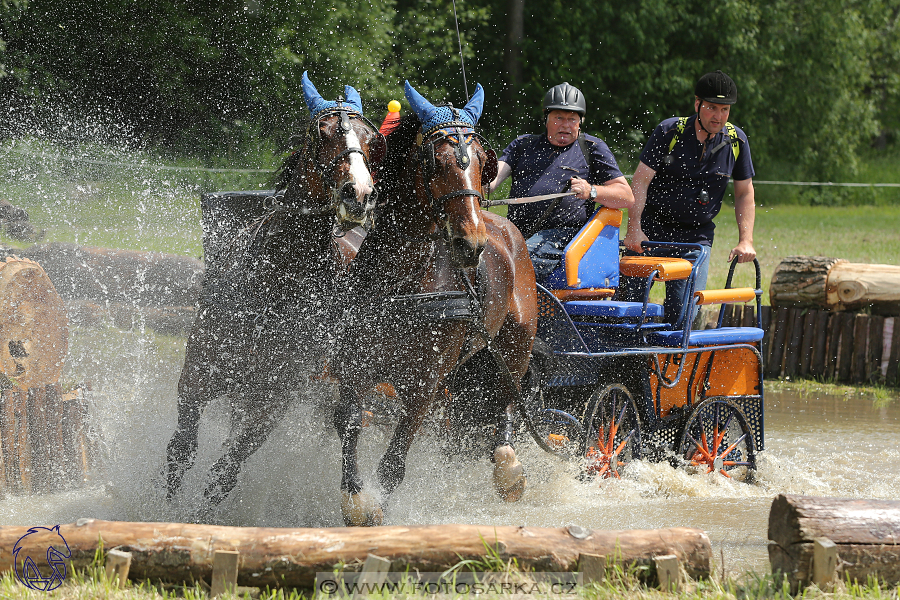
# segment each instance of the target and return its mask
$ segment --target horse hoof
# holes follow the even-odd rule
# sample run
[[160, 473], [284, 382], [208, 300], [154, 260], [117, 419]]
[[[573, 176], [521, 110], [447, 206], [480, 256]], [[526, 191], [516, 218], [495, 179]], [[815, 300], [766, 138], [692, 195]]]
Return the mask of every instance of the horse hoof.
[[516, 456], [512, 446], [500, 446], [494, 450], [494, 460], [493, 481], [495, 489], [502, 500], [509, 502], [517, 502], [522, 496], [526, 488], [527, 482], [523, 466]]
[[383, 511], [380, 505], [376, 502], [372, 496], [361, 492], [353, 494], [342, 490], [342, 501], [341, 506], [344, 522], [346, 526], [380, 526], [383, 522]]

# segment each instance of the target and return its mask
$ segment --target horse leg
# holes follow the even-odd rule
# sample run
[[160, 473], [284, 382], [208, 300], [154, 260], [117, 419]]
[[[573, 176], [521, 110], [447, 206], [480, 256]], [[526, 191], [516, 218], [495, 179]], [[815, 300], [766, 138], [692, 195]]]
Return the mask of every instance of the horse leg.
[[513, 443], [514, 426], [513, 422], [515, 406], [511, 403], [506, 406], [501, 415], [498, 434], [491, 457], [494, 464], [493, 473], [493, 484], [498, 494], [504, 501], [511, 502], [518, 501], [524, 493], [527, 483], [524, 467], [517, 457]]
[[167, 446], [166, 485], [166, 498], [171, 501], [174, 497], [181, 485], [184, 474], [193, 465], [198, 447], [199, 425], [200, 417], [205, 404], [205, 397], [200, 394], [192, 393], [190, 394], [179, 394], [178, 401], [178, 421], [176, 429]]
[[282, 390], [255, 390], [245, 396], [246, 405], [242, 407], [243, 413], [239, 431], [232, 437], [225, 454], [214, 463], [208, 475], [208, 484], [204, 491], [205, 506], [198, 515], [206, 516], [211, 509], [219, 505], [237, 485], [237, 477], [244, 462], [261, 447], [275, 427], [281, 422], [289, 404], [289, 395]]
[[397, 425], [388, 447], [380, 461], [376, 472], [379, 484], [386, 495], [391, 494], [404, 479], [408, 453], [418, 430], [434, 398], [437, 381], [417, 382], [406, 386], [406, 389], [428, 389], [430, 383], [431, 391], [420, 395], [411, 397], [407, 396], [404, 402], [404, 412]]
[[342, 495], [341, 508], [344, 521], [346, 526], [375, 526], [383, 523], [383, 510], [372, 496], [362, 491], [363, 482], [358, 470], [357, 447], [362, 421], [362, 412], [358, 393], [348, 386], [340, 384], [340, 402], [335, 410], [333, 424], [341, 440], [342, 468], [341, 491]]

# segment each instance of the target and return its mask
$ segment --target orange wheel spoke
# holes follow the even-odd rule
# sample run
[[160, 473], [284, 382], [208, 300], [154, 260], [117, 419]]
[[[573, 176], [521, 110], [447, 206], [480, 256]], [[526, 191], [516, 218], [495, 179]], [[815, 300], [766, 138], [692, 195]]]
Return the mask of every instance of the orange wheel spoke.
[[720, 469], [720, 473], [726, 477], [730, 479], [731, 477], [724, 469]]

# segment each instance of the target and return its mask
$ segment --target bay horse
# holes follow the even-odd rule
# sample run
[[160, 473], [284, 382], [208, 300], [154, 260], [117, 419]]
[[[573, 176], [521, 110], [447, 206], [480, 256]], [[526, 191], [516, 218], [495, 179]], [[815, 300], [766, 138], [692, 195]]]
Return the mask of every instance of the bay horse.
[[200, 414], [212, 399], [227, 394], [231, 397], [232, 425], [224, 455], [213, 464], [204, 493], [205, 503], [199, 515], [219, 504], [235, 486], [240, 467], [262, 444], [285, 413], [291, 394], [311, 376], [321, 374], [326, 353], [334, 342], [338, 281], [358, 249], [358, 237], [340, 233], [357, 225], [370, 226], [377, 196], [369, 166], [384, 156], [385, 140], [374, 125], [364, 118], [359, 93], [345, 85], [345, 97], [326, 102], [304, 72], [303, 92], [310, 115], [299, 150], [286, 159], [279, 171], [277, 188], [285, 193], [269, 198], [270, 207], [262, 218], [246, 226], [227, 249], [217, 254], [208, 266], [196, 317], [188, 339], [184, 364], [178, 384], [178, 424], [167, 448], [166, 495], [173, 499], [197, 454]]
[[385, 205], [351, 266], [343, 342], [336, 358], [341, 397], [333, 418], [342, 446], [342, 513], [346, 525], [377, 525], [383, 521], [383, 509], [375, 494], [364, 491], [357, 463], [357, 445], [361, 424], [361, 399], [366, 390], [379, 383], [391, 383], [403, 408], [389, 445], [376, 470], [378, 484], [385, 499], [403, 481], [409, 448], [437, 393], [461, 375], [481, 375], [482, 381], [468, 382], [467, 389], [477, 389], [496, 424], [491, 452], [494, 486], [503, 500], [517, 501], [525, 491], [526, 477], [513, 447], [513, 413], [528, 366], [537, 323], [535, 275], [521, 232], [503, 217], [481, 210], [484, 186], [496, 175], [496, 154], [486, 150], [474, 128], [482, 110], [484, 93], [480, 85], [462, 111], [449, 106], [435, 107], [406, 83], [406, 96], [413, 110], [388, 137], [387, 155], [381, 166], [380, 194]]

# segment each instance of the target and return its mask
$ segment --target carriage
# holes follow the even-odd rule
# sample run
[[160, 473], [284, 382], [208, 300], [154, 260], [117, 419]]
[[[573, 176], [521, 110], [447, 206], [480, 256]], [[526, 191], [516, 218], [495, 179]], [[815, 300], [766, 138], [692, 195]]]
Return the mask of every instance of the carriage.
[[[363, 117], [358, 93], [348, 85], [336, 102], [326, 102], [304, 76], [304, 94], [310, 113], [302, 150], [290, 155], [281, 171], [279, 192], [209, 194], [202, 199], [207, 274], [179, 385], [178, 425], [167, 448], [166, 497], [173, 500], [197, 454], [199, 415], [214, 395], [232, 395], [232, 433], [224, 455], [212, 467], [198, 518], [205, 518], [235, 487], [240, 468], [282, 417], [293, 393], [307, 380], [321, 378], [325, 365], [339, 386], [332, 422], [342, 442], [341, 510], [346, 525], [377, 525], [383, 521], [383, 503], [403, 480], [410, 447], [422, 422], [436, 414], [436, 398], [449, 399], [451, 437], [466, 437], [473, 427], [489, 430], [494, 489], [505, 502], [521, 499], [528, 481], [514, 446], [517, 411], [541, 447], [556, 454], [585, 457], [588, 471], [603, 477], [617, 476], [628, 462], [643, 457], [681, 461], [744, 480], [752, 478], [757, 450], [762, 449], [761, 328], [725, 328], [695, 333], [686, 318], [672, 326], [661, 321], [662, 306], [648, 302], [611, 301], [621, 273], [653, 280], [687, 279], [688, 304], [760, 300], [758, 264], [756, 287], [692, 294], [696, 268], [709, 258], [706, 249], [698, 246], [699, 260], [619, 258], [620, 211], [601, 208], [567, 248], [564, 265], [546, 287], [537, 286], [524, 238], [508, 220], [483, 210], [483, 190], [496, 174], [497, 158], [475, 130], [485, 98], [480, 85], [463, 108], [433, 105], [407, 83], [405, 93], [413, 109], [386, 138]], [[357, 465], [357, 441], [367, 419], [367, 396], [380, 386], [393, 391], [392, 436], [376, 470], [377, 495], [369, 491]], [[378, 198], [378, 217], [361, 244], [354, 227], [371, 225]], [[376, 190], [369, 168], [377, 164], [380, 185]]]
[[[756, 470], [756, 453], [764, 449], [762, 356], [760, 350], [763, 333], [759, 320], [761, 296], [759, 263], [754, 261], [756, 272], [755, 288], [731, 288], [736, 262], [731, 264], [725, 290], [693, 291], [698, 266], [709, 259], [709, 249], [702, 245], [650, 243], [652, 247], [687, 246], [700, 252], [697, 260], [646, 256], [620, 256], [619, 230], [621, 211], [601, 208], [566, 248], [562, 265], [538, 288], [539, 324], [530, 370], [529, 387], [521, 406], [527, 428], [541, 448], [556, 455], [584, 459], [586, 472], [601, 477], [618, 477], [627, 464], [635, 459], [663, 460], [702, 472], [713, 472], [748, 483]], [[649, 301], [651, 283], [685, 279], [685, 306], [756, 301], [756, 327], [722, 327], [723, 312], [712, 329], [691, 330], [691, 310], [685, 310], [676, 323], [663, 322], [663, 306]], [[624, 302], [612, 299], [622, 275], [647, 278], [647, 291], [642, 302]]]

